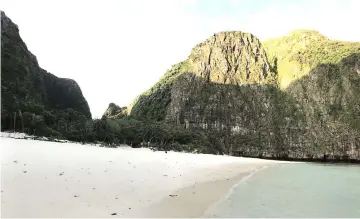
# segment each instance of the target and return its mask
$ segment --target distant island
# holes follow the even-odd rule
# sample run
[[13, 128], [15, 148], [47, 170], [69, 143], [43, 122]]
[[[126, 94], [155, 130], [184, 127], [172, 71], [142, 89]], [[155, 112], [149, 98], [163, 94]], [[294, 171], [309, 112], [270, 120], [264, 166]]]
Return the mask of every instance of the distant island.
[[40, 67], [35, 56], [29, 51], [20, 36], [18, 27], [1, 10], [1, 58], [2, 62], [1, 85], [1, 131], [16, 131], [38, 136], [45, 136], [51, 139], [63, 139], [79, 142], [102, 142], [113, 148], [123, 143], [135, 147], [150, 147], [160, 150], [170, 150], [287, 160], [332, 161], [360, 162], [360, 42], [346, 42], [331, 40], [316, 31], [310, 30], [297, 30], [286, 36], [262, 42], [254, 34], [237, 31], [221, 32], [215, 34], [193, 48], [187, 59], [172, 66], [154, 86], [137, 97], [130, 106], [121, 107], [111, 102], [101, 119], [92, 119], [88, 104], [78, 84], [72, 79], [59, 78]]

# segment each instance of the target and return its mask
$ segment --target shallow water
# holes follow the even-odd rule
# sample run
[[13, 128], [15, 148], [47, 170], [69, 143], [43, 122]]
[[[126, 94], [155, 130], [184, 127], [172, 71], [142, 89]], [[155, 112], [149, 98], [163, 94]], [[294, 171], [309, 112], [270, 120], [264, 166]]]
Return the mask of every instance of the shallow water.
[[300, 163], [302, 164], [286, 164], [268, 168], [239, 183], [228, 198], [217, 206], [216, 210], [207, 217], [292, 217], [346, 217], [348, 218], [353, 217], [360, 218], [360, 166], [350, 165], [329, 165]]

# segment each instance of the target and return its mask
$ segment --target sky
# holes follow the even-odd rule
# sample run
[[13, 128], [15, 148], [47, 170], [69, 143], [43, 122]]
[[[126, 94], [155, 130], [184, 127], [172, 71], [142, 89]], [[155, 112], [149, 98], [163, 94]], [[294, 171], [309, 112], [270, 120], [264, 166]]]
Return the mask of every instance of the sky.
[[41, 67], [57, 76], [76, 80], [89, 104], [93, 117], [99, 119], [111, 101], [123, 107], [129, 105], [136, 97], [156, 83], [161, 76], [174, 64], [184, 60], [190, 53], [192, 48], [217, 32], [235, 30], [253, 33], [263, 41], [272, 38], [281, 36], [298, 29], [314, 29], [332, 39], [348, 41], [360, 41], [359, 16], [360, 0], [0, 0], [0, 8], [19, 26], [20, 35], [32, 53], [36, 56]]

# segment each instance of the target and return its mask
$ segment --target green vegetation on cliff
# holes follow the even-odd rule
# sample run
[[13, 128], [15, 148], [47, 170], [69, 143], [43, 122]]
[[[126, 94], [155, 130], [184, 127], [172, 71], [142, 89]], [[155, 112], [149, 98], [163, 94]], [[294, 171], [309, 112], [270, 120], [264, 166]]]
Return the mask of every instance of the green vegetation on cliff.
[[276, 65], [280, 88], [285, 89], [292, 83], [306, 75], [309, 74], [310, 70], [320, 64], [333, 63], [338, 63], [343, 58], [357, 52], [360, 52], [360, 43], [356, 42], [345, 42], [334, 40], [330, 40], [316, 31], [306, 30], [299, 30], [291, 33], [290, 35], [266, 41], [263, 44], [266, 50], [272, 65]]
[[168, 105], [171, 101], [171, 87], [176, 78], [183, 73], [189, 71], [188, 63], [185, 61], [172, 66], [173, 67], [164, 74], [164, 75], [153, 87], [137, 97], [129, 107], [129, 111], [134, 118], [143, 119], [148, 119], [158, 121], [164, 120], [166, 114], [166, 110]]

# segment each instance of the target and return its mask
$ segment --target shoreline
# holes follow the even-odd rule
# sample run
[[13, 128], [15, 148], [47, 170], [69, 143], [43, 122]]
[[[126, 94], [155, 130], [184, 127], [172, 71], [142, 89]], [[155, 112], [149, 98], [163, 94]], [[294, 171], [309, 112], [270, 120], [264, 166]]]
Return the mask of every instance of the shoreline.
[[211, 215], [216, 212], [221, 203], [222, 203], [226, 200], [232, 195], [234, 191], [239, 185], [241, 183], [247, 180], [253, 176], [255, 174], [256, 174], [261, 171], [264, 171], [269, 168], [276, 166], [280, 164], [272, 164], [274, 165], [270, 166], [265, 165], [256, 170], [252, 172], [248, 175], [241, 178], [234, 184], [231, 187], [226, 194], [221, 197], [215, 202], [210, 204], [203, 213], [200, 217], [201, 218], [207, 218]]
[[175, 197], [166, 197], [159, 202], [149, 207], [152, 208], [146, 212], [144, 216], [155, 218], [168, 218], [172, 217], [181, 218], [203, 218], [215, 211], [219, 204], [221, 203], [229, 197], [238, 184], [249, 178], [258, 172], [277, 165], [281, 163], [266, 163], [262, 164], [248, 164], [247, 166], [243, 165], [240, 173], [238, 173], [234, 176], [224, 179], [210, 180], [182, 188], [180, 190], [174, 191]]

